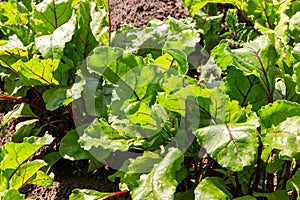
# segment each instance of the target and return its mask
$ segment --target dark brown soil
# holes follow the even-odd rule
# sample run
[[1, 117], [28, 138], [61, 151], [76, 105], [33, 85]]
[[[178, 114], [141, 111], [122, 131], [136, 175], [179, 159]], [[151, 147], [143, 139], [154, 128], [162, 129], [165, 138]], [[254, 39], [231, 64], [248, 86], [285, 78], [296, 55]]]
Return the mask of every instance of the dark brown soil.
[[[21, 192], [26, 194], [27, 199], [40, 200], [55, 200], [53, 199], [63, 200], [68, 199], [71, 192], [74, 188], [91, 189], [103, 192], [113, 192], [119, 190], [118, 183], [112, 183], [107, 178], [109, 175], [115, 172], [114, 170], [108, 170], [102, 168], [93, 173], [88, 174], [86, 169], [88, 165], [87, 161], [79, 161], [73, 162], [61, 159], [59, 162], [54, 165], [51, 171], [55, 174], [55, 181], [52, 186], [48, 187], [34, 186], [31, 185], [23, 188]], [[144, 28], [151, 19], [155, 18], [163, 20], [167, 19], [168, 15], [178, 19], [187, 17], [188, 12], [180, 4], [180, 0], [110, 0], [110, 11], [112, 30], [117, 30], [124, 24], [130, 24], [136, 27]], [[6, 143], [11, 141], [11, 135], [15, 132], [14, 128], [16, 123], [13, 119], [8, 125], [6, 131], [6, 136], [2, 136], [1, 129], [0, 130], [0, 146], [2, 146]], [[0, 123], [2, 120], [4, 115], [15, 107], [15, 102], [9, 101], [0, 101]], [[44, 148], [35, 155], [38, 156], [58, 149], [58, 143]], [[129, 193], [112, 199], [130, 199]], [[0, 81], [0, 92], [3, 85]]]
[[168, 16], [178, 19], [184, 18], [188, 15], [188, 11], [183, 7], [181, 5], [181, 0], [110, 0], [112, 30], [120, 29], [121, 25], [126, 24], [130, 24], [136, 27], [144, 28], [149, 21], [154, 18], [162, 20], [166, 20]]

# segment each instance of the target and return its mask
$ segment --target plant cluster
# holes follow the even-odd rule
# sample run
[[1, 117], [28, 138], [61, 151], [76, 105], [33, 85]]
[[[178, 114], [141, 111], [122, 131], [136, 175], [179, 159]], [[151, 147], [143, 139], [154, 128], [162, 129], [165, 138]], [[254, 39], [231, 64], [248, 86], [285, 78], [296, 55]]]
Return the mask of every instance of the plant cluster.
[[[127, 193], [134, 199], [236, 199], [240, 200], [257, 199], [300, 199], [300, 175], [299, 171], [300, 153], [300, 54], [300, 2], [291, 0], [242, 0], [184, 0], [183, 4], [189, 11], [189, 18], [179, 20], [169, 17], [168, 21], [152, 20], [143, 30], [127, 25], [112, 33], [108, 0], [44, 0], [39, 2], [23, 0], [8, 0], [0, 3], [0, 76], [4, 84], [5, 94], [0, 95], [0, 99], [13, 100], [20, 103], [15, 109], [6, 114], [2, 122], [2, 135], [9, 120], [21, 117], [23, 122], [18, 123], [11, 142], [0, 148], [0, 199], [25, 199], [18, 190], [27, 184], [52, 185], [53, 175], [48, 176], [50, 168], [59, 159], [80, 160], [89, 159], [89, 173], [105, 165], [119, 170], [108, 178], [112, 181], [120, 180], [120, 192], [105, 193], [86, 189], [75, 189], [69, 199], [103, 199]], [[28, 159], [40, 148], [51, 143], [54, 138], [48, 134], [61, 138], [59, 151], [48, 154], [44, 159]], [[67, 128], [58, 135], [50, 132], [59, 123], [69, 124]]]

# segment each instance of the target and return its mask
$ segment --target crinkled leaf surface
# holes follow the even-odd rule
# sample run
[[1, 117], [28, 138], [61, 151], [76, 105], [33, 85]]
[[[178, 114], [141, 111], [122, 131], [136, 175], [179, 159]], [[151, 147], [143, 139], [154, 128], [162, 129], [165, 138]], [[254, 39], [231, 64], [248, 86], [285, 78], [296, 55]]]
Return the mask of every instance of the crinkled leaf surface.
[[290, 102], [285, 100], [280, 100], [282, 101], [277, 101], [272, 104], [269, 104], [263, 107], [259, 110], [258, 115], [260, 119], [262, 128], [266, 128], [267, 129], [272, 127], [273, 125], [276, 126], [280, 123], [287, 119], [286, 118], [294, 116], [300, 116], [300, 106], [298, 103], [294, 102]]

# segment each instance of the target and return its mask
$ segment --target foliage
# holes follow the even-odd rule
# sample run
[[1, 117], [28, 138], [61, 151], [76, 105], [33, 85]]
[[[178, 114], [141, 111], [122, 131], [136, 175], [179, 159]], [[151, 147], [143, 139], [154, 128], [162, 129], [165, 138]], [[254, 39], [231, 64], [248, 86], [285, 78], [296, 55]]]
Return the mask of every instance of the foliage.
[[[66, 135], [61, 134], [59, 154], [66, 159], [75, 160], [90, 159], [89, 172], [105, 164], [119, 171], [108, 178], [113, 181], [120, 179], [120, 192], [104, 193], [91, 190], [74, 190], [69, 199], [103, 199], [127, 193], [134, 199], [232, 199], [296, 199], [299, 192], [299, 176], [300, 92], [300, 46], [299, 1], [247, 0], [243, 1], [225, 0], [216, 1], [184, 0], [183, 4], [190, 10], [190, 16], [186, 19], [177, 20], [171, 17], [167, 21], [153, 20], [142, 30], [127, 25], [114, 32], [110, 28], [108, 1], [84, 0], [45, 0], [39, 3], [11, 0], [0, 4], [0, 75], [6, 91], [0, 98], [17, 101], [21, 104], [5, 116], [2, 125], [3, 135], [9, 119], [22, 117], [27, 119], [18, 124], [13, 140], [19, 143], [7, 143], [1, 150], [1, 188], [3, 199], [23, 199], [18, 190], [25, 184], [52, 184], [46, 173], [39, 170], [47, 164], [40, 160], [25, 162], [37, 149], [48, 143], [36, 138], [43, 130], [60, 123], [67, 124]], [[24, 155], [16, 155], [13, 149], [33, 146], [30, 151], [16, 151]], [[196, 66], [199, 73], [195, 80], [190, 75]], [[200, 44], [204, 46], [199, 53], [194, 47]], [[198, 56], [199, 62], [193, 62], [191, 54]], [[60, 157], [56, 155], [48, 160], [55, 162]], [[19, 181], [20, 177], [25, 178], [25, 182]], [[43, 181], [34, 181], [41, 176]], [[112, 155], [120, 155], [114, 160]], [[212, 55], [208, 60], [207, 53]]]

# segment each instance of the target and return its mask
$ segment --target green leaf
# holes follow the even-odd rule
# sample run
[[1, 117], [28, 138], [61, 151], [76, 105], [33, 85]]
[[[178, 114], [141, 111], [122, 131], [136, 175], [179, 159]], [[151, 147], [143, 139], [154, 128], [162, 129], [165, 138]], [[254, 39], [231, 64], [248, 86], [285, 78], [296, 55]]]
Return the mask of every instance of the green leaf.
[[29, 138], [22, 143], [7, 143], [3, 146], [6, 153], [7, 151], [7, 155], [1, 162], [0, 168], [3, 170], [10, 169], [16, 169], [25, 161], [43, 146], [49, 144], [53, 141], [53, 137], [49, 135], [45, 135], [45, 136], [40, 138], [34, 137]]
[[220, 178], [214, 177], [208, 177], [201, 181], [197, 187], [196, 187], [194, 192], [195, 194], [195, 199], [212, 199], [227, 200], [232, 199], [233, 196], [230, 193], [226, 188], [225, 182]]
[[253, 75], [257, 77], [265, 90], [265, 94], [268, 98], [268, 102], [273, 102], [273, 96], [276, 76], [279, 76], [279, 72], [275, 65], [277, 59], [277, 55], [275, 49], [271, 43], [269, 37], [265, 35], [260, 37], [255, 40], [245, 45], [244, 44], [244, 48], [232, 50], [231, 54], [233, 58], [233, 65], [238, 69], [242, 71], [246, 76]]
[[[286, 186], [287, 190], [296, 190], [298, 194], [300, 193], [300, 172], [298, 171], [297, 170], [296, 174], [289, 179]], [[299, 200], [300, 199], [299, 195], [298, 196], [297, 200]]]
[[76, 130], [71, 130], [64, 136], [60, 143], [59, 153], [63, 158], [71, 160], [76, 160], [87, 159], [90, 157], [89, 153], [82, 148], [79, 143], [79, 136]]
[[48, 110], [52, 111], [57, 109], [62, 106], [63, 106], [63, 103], [66, 98], [66, 92], [67, 90], [68, 89], [57, 86], [55, 87], [53, 87], [48, 90], [46, 90], [43, 94], [43, 98], [46, 105], [47, 110]]
[[45, 35], [38, 37], [35, 38], [35, 45], [38, 51], [42, 54], [43, 58], [47, 59], [48, 58], [57, 59], [62, 57], [64, 52], [64, 48], [65, 48], [67, 42], [71, 41], [75, 28], [74, 19], [73, 19], [57, 28], [51, 35]]
[[212, 51], [212, 56], [213, 56], [215, 61], [218, 66], [220, 66], [222, 70], [226, 70], [227, 68], [233, 64], [233, 59], [231, 55], [230, 57], [229, 50], [230, 50], [227, 44], [219, 44], [221, 45], [217, 45]]
[[296, 87], [296, 91], [299, 95], [300, 93], [300, 64], [297, 64], [294, 68], [294, 74], [293, 78], [297, 84]]
[[85, 129], [83, 135], [79, 137], [83, 148], [95, 157], [98, 161], [102, 161], [104, 159], [109, 156], [110, 153], [115, 151], [117, 150], [122, 151], [126, 151], [128, 150], [132, 140], [131, 138], [131, 141], [127, 139], [126, 135], [122, 133], [120, 133], [111, 127], [107, 122], [102, 119], [95, 119], [94, 122]]
[[[10, 178], [9, 176], [5, 171], [1, 170], [0, 171], [0, 193], [8, 189], [9, 189], [9, 178]], [[1, 197], [1, 193], [0, 195]]]
[[17, 190], [14, 189], [10, 190], [6, 190], [5, 192], [1, 193], [0, 194], [2, 200], [25, 200], [25, 195], [23, 194], [19, 194], [21, 193]]
[[55, 79], [54, 74], [57, 69], [58, 69], [59, 65], [59, 60], [57, 59], [51, 60], [53, 59], [46, 59], [42, 60], [37, 57], [34, 57], [29, 61], [21, 65], [20, 73], [19, 75], [21, 84], [25, 86], [36, 85], [48, 85], [50, 86], [59, 84], [58, 80]]
[[300, 14], [298, 11], [297, 13], [290, 18], [289, 23], [289, 28], [291, 32], [292, 37], [293, 37], [296, 42], [300, 42], [300, 36], [299, 38], [300, 28], [300, 24], [298, 18], [299, 20]]
[[[42, 186], [50, 186], [52, 185], [54, 180], [53, 177], [48, 176], [46, 173], [40, 170], [38, 171], [34, 174], [33, 178], [29, 180], [26, 184], [30, 184]], [[50, 175], [54, 175], [53, 173]], [[31, 170], [33, 169], [28, 169]]]
[[243, 1], [233, 0], [184, 0], [183, 3], [183, 5], [187, 7], [189, 11], [191, 16], [194, 16], [196, 12], [203, 8], [207, 3], [219, 3], [226, 4], [224, 3], [232, 4], [238, 7], [238, 8], [242, 8], [243, 6]]
[[10, 49], [6, 47], [0, 46], [0, 64], [3, 68], [4, 67], [11, 69], [11, 71], [17, 74], [20, 69], [20, 61], [28, 61], [28, 52], [16, 48]]
[[281, 150], [281, 155], [287, 156], [293, 158], [295, 158], [300, 152], [300, 140], [298, 139], [300, 134], [300, 115], [297, 116], [285, 118], [287, 119], [281, 123], [276, 127], [273, 130], [271, 129], [268, 130], [266, 136], [262, 138], [265, 145], [269, 146], [273, 149], [277, 149]]
[[168, 199], [173, 199], [178, 183], [175, 178], [176, 176], [176, 172], [181, 168], [181, 164], [183, 161], [183, 157], [182, 152], [174, 148], [170, 148], [169, 151], [159, 164], [158, 163], [148, 175], [142, 175], [140, 178], [140, 185], [130, 193], [133, 199], [143, 199], [147, 200], [149, 199], [153, 200]]
[[85, 59], [88, 55], [98, 44], [93, 34], [92, 33], [91, 27], [92, 17], [91, 18], [92, 11], [92, 7], [90, 6], [94, 5], [94, 3], [87, 1], [80, 1], [80, 4], [78, 9], [77, 20], [78, 23], [77, 26], [72, 42], [76, 44], [74, 48], [74, 55], [75, 53], [74, 59], [81, 61]]
[[252, 108], [255, 112], [263, 106], [268, 104], [268, 98], [266, 94], [263, 86], [260, 82], [258, 78], [253, 75], [247, 76], [243, 75], [242, 71], [239, 70], [234, 68], [231, 68], [229, 72], [223, 81], [224, 81], [226, 88], [226, 92], [230, 97], [231, 99], [236, 100], [238, 101], [240, 106], [244, 107], [248, 105], [252, 105]]
[[[16, 125], [16, 132], [13, 134], [12, 139], [13, 142], [22, 142], [24, 137], [32, 136], [33, 130], [35, 128], [37, 120], [38, 121], [40, 120], [36, 119], [31, 119], [33, 120], [29, 120], [21, 122]], [[34, 136], [36, 136], [35, 134]]]
[[[95, 48], [92, 55], [87, 58], [87, 63], [88, 69], [90, 72], [91, 73], [93, 72], [99, 75], [102, 75], [104, 72], [109, 66], [111, 64], [117, 60], [117, 59], [123, 55], [123, 50], [119, 48], [105, 47], [99, 47]], [[116, 70], [122, 70], [124, 69], [120, 68]]]
[[247, 196], [240, 197], [233, 199], [236, 200], [256, 200], [256, 198], [252, 196], [247, 195]]
[[[31, 182], [30, 179], [34, 179], [34, 175], [38, 172], [39, 169], [46, 165], [46, 164], [44, 161], [40, 160], [34, 160], [36, 161], [28, 162], [20, 166], [15, 172], [11, 178], [10, 183], [10, 189], [19, 189], [29, 182]], [[40, 176], [42, 176], [41, 174]]]
[[300, 106], [298, 103], [286, 101], [287, 100], [280, 100], [282, 101], [277, 101], [272, 104], [267, 105], [263, 107], [258, 111], [258, 115], [260, 119], [262, 128], [263, 128], [267, 129], [277, 125], [285, 120], [289, 117], [296, 116], [300, 116]]
[[289, 200], [289, 197], [286, 190], [276, 190], [275, 192], [269, 193], [262, 193], [254, 192], [253, 196], [258, 197], [265, 197], [269, 200], [279, 200], [277, 199], [284, 200]]
[[251, 165], [254, 160], [258, 145], [258, 135], [256, 129], [258, 125], [257, 121], [254, 119], [245, 123], [228, 124], [212, 125], [208, 127], [199, 129], [195, 133], [197, 138], [200, 145], [204, 147], [210, 156], [216, 160], [220, 165], [230, 170], [235, 171], [239, 171], [243, 170], [243, 167]]
[[1, 127], [2, 125], [2, 134], [5, 134], [5, 130], [6, 126], [11, 119], [16, 119], [20, 117], [32, 117], [37, 118], [39, 117], [32, 112], [30, 107], [26, 104], [22, 103], [13, 110], [7, 113], [2, 120]]
[[108, 196], [112, 194], [112, 193], [103, 192], [99, 192], [94, 190], [86, 189], [74, 189], [72, 192], [72, 193], [69, 198], [69, 200], [103, 200], [107, 198]]
[[57, 1], [49, 0], [45, 0], [40, 3], [34, 6], [33, 13], [34, 21], [38, 31], [42, 33], [44, 35], [52, 34], [56, 29], [67, 22], [68, 22], [71, 17], [72, 13], [72, 0], [65, 0]]
[[42, 168], [41, 169], [43, 172], [48, 173], [51, 168], [55, 163], [61, 159], [61, 157], [59, 153], [60, 152], [54, 151], [56, 152], [51, 152], [47, 154], [47, 155], [43, 157], [43, 159], [47, 164], [47, 166], [45, 166]]

